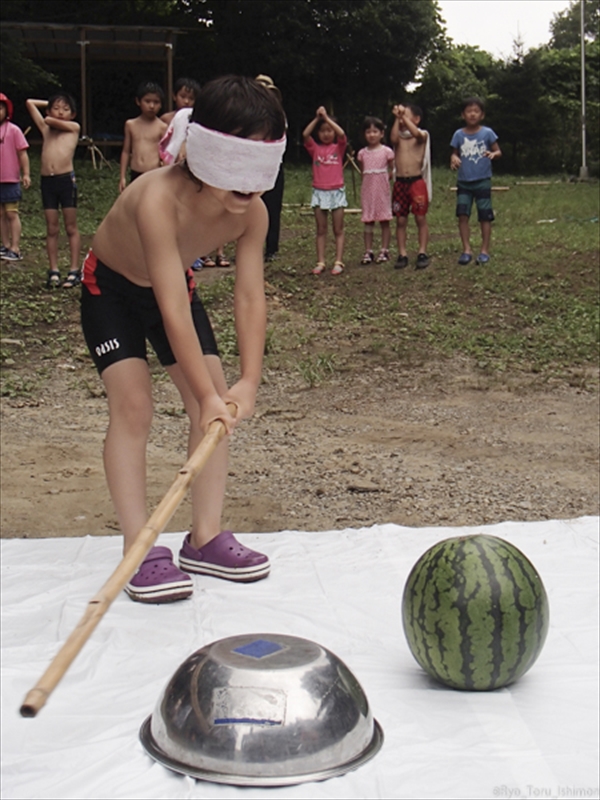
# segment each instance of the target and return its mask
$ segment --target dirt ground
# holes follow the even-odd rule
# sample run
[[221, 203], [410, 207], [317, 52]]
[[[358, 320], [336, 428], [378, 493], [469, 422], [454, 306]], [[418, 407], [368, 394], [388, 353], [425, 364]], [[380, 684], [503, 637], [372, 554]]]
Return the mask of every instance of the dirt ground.
[[[559, 382], [533, 387], [527, 377], [484, 378], [468, 361], [451, 361], [406, 369], [397, 363], [357, 376], [339, 373], [310, 390], [297, 372], [266, 372], [255, 417], [239, 426], [231, 442], [230, 476], [223, 525], [239, 532], [267, 532], [285, 530], [332, 530], [392, 522], [410, 526], [476, 526], [508, 520], [538, 520], [598, 514], [598, 394]], [[2, 537], [48, 537], [116, 534], [118, 528], [104, 479], [101, 450], [108, 414], [99, 379], [95, 390], [89, 391], [90, 365], [77, 360], [54, 364], [42, 398], [3, 398], [1, 411], [2, 459]], [[149, 510], [160, 501], [185, 461], [186, 422], [175, 389], [165, 380], [156, 386], [156, 414], [149, 450]], [[182, 503], [167, 530], [184, 530], [190, 525], [188, 500]]]

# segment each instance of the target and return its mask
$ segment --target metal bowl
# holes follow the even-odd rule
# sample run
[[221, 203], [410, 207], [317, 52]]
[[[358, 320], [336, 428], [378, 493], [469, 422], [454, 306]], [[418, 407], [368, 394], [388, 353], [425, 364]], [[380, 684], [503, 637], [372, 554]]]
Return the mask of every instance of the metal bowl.
[[327, 649], [311, 641], [287, 635], [249, 634], [221, 639], [198, 650], [184, 661], [168, 683], [154, 710], [141, 727], [140, 738], [148, 753], [157, 761], [176, 772], [219, 783], [256, 786], [279, 786], [326, 779], [356, 768], [376, 754], [383, 743], [383, 731], [373, 718], [362, 688], [345, 664]]

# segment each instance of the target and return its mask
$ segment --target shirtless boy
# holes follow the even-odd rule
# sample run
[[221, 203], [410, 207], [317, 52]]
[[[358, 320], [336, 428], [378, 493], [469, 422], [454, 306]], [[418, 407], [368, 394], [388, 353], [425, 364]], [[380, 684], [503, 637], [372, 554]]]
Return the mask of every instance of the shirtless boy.
[[[70, 268], [62, 288], [72, 288], [80, 283], [80, 236], [77, 225], [77, 188], [73, 166], [73, 156], [79, 140], [80, 125], [73, 120], [76, 114], [75, 100], [69, 95], [60, 91], [46, 100], [27, 99], [26, 106], [43, 139], [41, 157], [41, 190], [47, 230], [46, 245], [50, 267], [46, 284], [49, 289], [60, 286], [60, 273], [58, 269], [59, 205], [61, 207], [70, 250]], [[42, 110], [47, 113], [43, 117]]]
[[398, 270], [407, 267], [409, 262], [407, 254], [407, 231], [408, 217], [410, 210], [414, 214], [418, 232], [419, 250], [416, 262], [416, 269], [425, 269], [431, 261], [427, 254], [428, 228], [426, 216], [429, 203], [428, 187], [423, 177], [423, 170], [428, 150], [428, 133], [418, 127], [423, 112], [415, 105], [395, 105], [392, 110], [395, 119], [390, 134], [390, 140], [395, 152], [396, 179], [394, 185], [392, 199], [392, 210], [397, 219], [397, 241], [399, 254], [394, 266]]
[[[182, 77], [178, 79], [174, 86], [173, 97], [175, 104], [175, 110], [162, 115], [160, 119], [169, 125], [177, 112], [184, 108], [193, 108], [196, 99], [201, 89], [200, 84], [191, 78]], [[214, 260], [208, 255], [201, 256], [194, 261], [192, 265], [192, 269], [197, 271], [205, 267], [230, 267], [230, 262], [224, 257], [224, 248], [222, 244], [216, 251], [216, 255]], [[176, 158], [177, 161], [185, 158], [185, 142], [180, 152]]]
[[190, 78], [182, 77], [177, 80], [173, 89], [173, 99], [175, 106], [175, 110], [161, 115], [160, 119], [168, 125], [171, 122], [177, 111], [183, 108], [190, 108], [194, 106], [197, 97], [200, 91], [200, 84], [196, 81]]
[[[82, 300], [82, 322], [85, 339], [107, 390], [109, 422], [104, 448], [105, 472], [127, 551], [147, 519], [146, 494], [146, 447], [152, 416], [152, 383], [146, 356], [146, 337], [178, 389], [190, 420], [189, 453], [195, 449], [211, 421], [220, 419], [231, 434], [237, 422], [252, 415], [261, 374], [266, 322], [262, 251], [268, 223], [267, 211], [259, 196], [274, 185], [285, 146], [285, 116], [273, 93], [249, 78], [227, 76], [204, 85], [190, 117], [182, 111], [175, 119], [167, 152], [174, 159], [186, 140], [186, 161], [151, 172], [121, 194], [100, 226], [84, 264]], [[160, 603], [187, 598], [194, 588], [189, 572], [246, 582], [267, 577], [271, 565], [267, 556], [248, 549], [220, 527], [227, 471], [228, 437], [224, 438], [192, 487], [192, 528], [180, 549], [178, 570], [167, 547], [154, 547], [125, 589], [132, 600]], [[197, 252], [208, 252], [227, 239], [237, 243], [234, 308], [242, 377], [228, 389], [210, 323], [195, 290], [189, 266]], [[235, 418], [227, 411], [227, 402], [238, 407]]]
[[123, 191], [127, 184], [127, 168], [130, 167], [130, 183], [142, 174], [161, 166], [158, 150], [158, 145], [167, 128], [167, 124], [157, 117], [163, 102], [164, 96], [161, 88], [158, 84], [151, 82], [143, 82], [138, 88], [136, 96], [136, 103], [140, 109], [140, 116], [126, 121], [124, 131], [124, 140], [120, 163], [120, 175], [119, 192]]

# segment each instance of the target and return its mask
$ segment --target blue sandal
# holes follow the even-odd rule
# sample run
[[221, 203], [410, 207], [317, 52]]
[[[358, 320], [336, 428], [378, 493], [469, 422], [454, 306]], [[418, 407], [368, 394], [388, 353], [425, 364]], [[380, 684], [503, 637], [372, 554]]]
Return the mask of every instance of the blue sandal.
[[462, 253], [459, 258], [458, 260], [458, 264], [461, 265], [468, 265], [472, 260], [472, 255], [468, 253]]
[[81, 276], [81, 272], [78, 270], [70, 270], [67, 275], [66, 279], [62, 284], [62, 288], [71, 289], [69, 288], [74, 288], [80, 284], [82, 280]]
[[490, 257], [488, 254], [480, 253], [476, 259], [476, 263], [480, 265], [485, 265], [490, 261]]
[[47, 274], [46, 288], [51, 289], [58, 288], [60, 285], [60, 273], [58, 270], [50, 269]]

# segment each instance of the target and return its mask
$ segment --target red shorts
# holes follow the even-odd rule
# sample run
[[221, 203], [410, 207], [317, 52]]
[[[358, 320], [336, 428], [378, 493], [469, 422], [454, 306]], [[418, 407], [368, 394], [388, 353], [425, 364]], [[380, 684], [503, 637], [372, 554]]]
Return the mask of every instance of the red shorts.
[[421, 176], [406, 178], [396, 178], [393, 188], [392, 201], [392, 211], [396, 217], [407, 217], [411, 211], [416, 216], [425, 216], [428, 210], [428, 195], [426, 183]]

